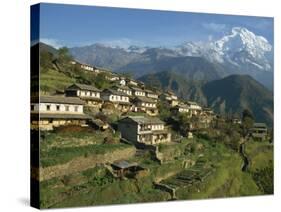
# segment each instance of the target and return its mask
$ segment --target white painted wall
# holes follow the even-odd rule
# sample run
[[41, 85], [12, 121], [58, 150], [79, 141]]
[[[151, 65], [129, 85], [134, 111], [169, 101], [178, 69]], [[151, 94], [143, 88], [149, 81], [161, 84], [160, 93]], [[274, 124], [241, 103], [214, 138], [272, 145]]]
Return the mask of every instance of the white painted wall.
[[[36, 104], [32, 104], [30, 105], [34, 105], [34, 110], [35, 112], [50, 113], [55, 113], [72, 114], [83, 114], [83, 105], [64, 104], [48, 103], [42, 103], [38, 104], [38, 103]], [[57, 109], [57, 105], [59, 109], [58, 111]], [[49, 110], [48, 108], [49, 106]]]

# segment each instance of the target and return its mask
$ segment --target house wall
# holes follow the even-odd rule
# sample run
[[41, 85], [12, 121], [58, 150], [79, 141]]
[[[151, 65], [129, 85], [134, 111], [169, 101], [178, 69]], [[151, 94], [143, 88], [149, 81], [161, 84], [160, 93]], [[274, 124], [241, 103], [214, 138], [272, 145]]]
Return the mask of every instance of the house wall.
[[129, 102], [129, 97], [125, 96], [114, 95], [112, 94], [110, 95], [109, 96], [109, 101], [116, 102], [121, 102], [119, 101], [125, 102]]
[[179, 108], [178, 111], [181, 112], [189, 112], [189, 109], [187, 108]]
[[132, 95], [132, 91], [130, 90], [119, 88], [118, 87], [118, 91], [125, 93], [126, 93], [126, 94], [131, 96]]
[[126, 81], [123, 79], [121, 79], [119, 83], [121, 85], [125, 86], [126, 85]]
[[100, 92], [88, 91], [82, 90], [78, 90], [77, 92], [77, 96], [82, 97], [91, 97], [100, 98]]
[[130, 141], [134, 142], [138, 142], [137, 136], [138, 134], [138, 125], [133, 123], [119, 122], [118, 125], [118, 129], [121, 133], [122, 138], [124, 138]]
[[57, 127], [67, 125], [84, 125], [86, 124], [86, 120], [82, 120], [68, 119], [57, 119], [53, 120], [47, 119], [40, 119], [39, 121], [37, 120], [33, 120], [31, 123], [31, 129], [35, 129], [36, 130], [41, 129], [39, 130], [49, 131], [54, 129], [54, 127]]
[[152, 124], [154, 125], [150, 125], [152, 126], [151, 129], [152, 131], [159, 130], [164, 130], [164, 124]]
[[152, 137], [152, 144], [157, 144], [170, 142], [171, 140], [171, 134], [169, 133], [162, 133], [164, 134], [159, 134], [155, 135], [155, 133]]
[[156, 108], [156, 103], [151, 103], [143, 102], [139, 102], [139, 106], [145, 107]]
[[137, 96], [143, 96], [144, 97], [145, 96], [145, 92], [141, 91], [134, 91], [134, 95]]
[[197, 105], [192, 105], [194, 104], [190, 105], [189, 104], [190, 109], [195, 110], [202, 110], [201, 106]]
[[82, 69], [90, 71], [93, 71], [95, 69], [93, 67], [85, 65], [82, 64], [81, 67]]
[[[62, 104], [55, 103], [37, 103], [33, 104], [30, 105], [33, 105], [34, 109], [33, 111], [47, 113], [61, 113], [68, 114], [66, 113], [73, 114], [83, 114], [83, 105]], [[48, 108], [49, 105], [49, 110]], [[58, 105], [58, 110], [57, 108]]]

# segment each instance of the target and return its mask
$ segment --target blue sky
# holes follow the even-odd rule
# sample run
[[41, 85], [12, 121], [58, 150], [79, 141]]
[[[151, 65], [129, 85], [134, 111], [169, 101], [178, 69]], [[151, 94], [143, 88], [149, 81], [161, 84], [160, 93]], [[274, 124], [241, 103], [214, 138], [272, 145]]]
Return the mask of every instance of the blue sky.
[[40, 40], [56, 47], [66, 46], [70, 47], [88, 45], [95, 43], [103, 43], [122, 46], [134, 45], [147, 46], [164, 46], [168, 47], [180, 44], [185, 41], [204, 41], [216, 39], [228, 33], [232, 27], [238, 26], [245, 27], [256, 34], [264, 36], [273, 45], [273, 19], [264, 17], [236, 16], [195, 13], [146, 10], [127, 9], [103, 7], [86, 6], [51, 4], [41, 4], [40, 11]]

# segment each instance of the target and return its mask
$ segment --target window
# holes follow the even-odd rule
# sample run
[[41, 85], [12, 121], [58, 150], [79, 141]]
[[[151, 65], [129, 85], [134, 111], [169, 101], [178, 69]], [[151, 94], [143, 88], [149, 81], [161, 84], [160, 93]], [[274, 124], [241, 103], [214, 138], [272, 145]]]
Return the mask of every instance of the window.
[[34, 105], [31, 105], [31, 111], [34, 111], [34, 107], [35, 109]]
[[47, 111], [50, 111], [51, 106], [49, 105], [46, 106]]
[[56, 105], [56, 111], [59, 111], [60, 109], [60, 105]]
[[76, 111], [74, 112], [78, 112], [78, 106], [75, 106], [74, 110]]
[[69, 106], [67, 106], [69, 105], [65, 106], [65, 111], [69, 111]]

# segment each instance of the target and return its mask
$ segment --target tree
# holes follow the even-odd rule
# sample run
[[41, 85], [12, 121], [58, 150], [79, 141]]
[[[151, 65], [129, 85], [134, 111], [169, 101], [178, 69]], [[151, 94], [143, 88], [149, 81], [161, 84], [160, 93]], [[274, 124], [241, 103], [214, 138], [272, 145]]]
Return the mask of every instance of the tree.
[[267, 167], [266, 167], [262, 169], [257, 169], [253, 174], [253, 178], [260, 189], [264, 194], [273, 194], [274, 188], [274, 170], [273, 163], [274, 162], [270, 161]]
[[161, 120], [167, 121], [171, 116], [170, 108], [169, 105], [162, 101], [159, 101], [157, 105], [157, 106], [159, 110], [159, 115]]
[[95, 79], [95, 84], [97, 88], [102, 89], [109, 87], [109, 83], [107, 79], [106, 78], [106, 74], [104, 73], [99, 73]]
[[51, 68], [52, 68], [53, 64], [54, 57], [52, 53], [46, 51], [42, 51], [40, 54], [40, 66], [43, 72], [44, 71], [45, 71]]
[[250, 129], [253, 127], [254, 121], [254, 117], [252, 113], [247, 109], [246, 108], [243, 112], [242, 117], [242, 133], [243, 137], [246, 137], [249, 133]]
[[67, 47], [63, 47], [59, 49], [58, 52], [58, 61], [61, 63], [67, 64], [68, 63], [72, 60], [73, 60], [73, 59], [70, 53], [69, 54], [69, 49]]
[[190, 130], [192, 126], [190, 125], [192, 125], [191, 120], [186, 114], [179, 114], [179, 127], [183, 135], [186, 136], [187, 134]]

